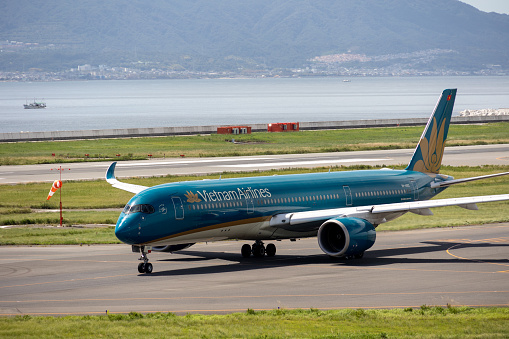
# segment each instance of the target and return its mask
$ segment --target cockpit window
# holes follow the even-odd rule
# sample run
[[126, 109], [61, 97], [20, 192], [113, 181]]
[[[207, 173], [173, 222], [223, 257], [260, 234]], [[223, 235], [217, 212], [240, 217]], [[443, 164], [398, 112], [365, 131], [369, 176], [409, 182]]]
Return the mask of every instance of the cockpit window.
[[126, 214], [128, 213], [130, 209], [130, 205], [128, 203], [124, 208], [122, 212], [122, 213]]
[[152, 205], [148, 204], [136, 204], [136, 205], [129, 206], [131, 205], [126, 205], [123, 211], [124, 214], [139, 213], [139, 212], [147, 214], [151, 214], [155, 212], [155, 208]]
[[142, 213], [151, 214], [155, 212], [155, 208], [151, 205], [147, 204], [141, 204], [143, 205], [139, 205]]

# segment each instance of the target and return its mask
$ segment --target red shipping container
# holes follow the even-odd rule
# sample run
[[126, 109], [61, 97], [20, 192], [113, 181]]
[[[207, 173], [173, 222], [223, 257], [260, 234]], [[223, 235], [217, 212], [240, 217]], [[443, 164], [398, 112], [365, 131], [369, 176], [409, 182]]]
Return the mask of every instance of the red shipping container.
[[299, 131], [299, 123], [297, 122], [291, 122], [289, 123], [274, 123], [268, 124], [268, 132], [282, 132], [295, 131]]
[[228, 127], [218, 127], [217, 130], [217, 134], [236, 134], [234, 135], [243, 134], [251, 134], [251, 127], [249, 126], [232, 126]]

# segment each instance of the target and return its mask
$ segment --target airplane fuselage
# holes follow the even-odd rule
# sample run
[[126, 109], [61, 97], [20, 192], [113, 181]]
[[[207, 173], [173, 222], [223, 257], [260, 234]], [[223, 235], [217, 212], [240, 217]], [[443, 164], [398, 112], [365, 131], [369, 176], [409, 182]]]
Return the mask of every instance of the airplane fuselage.
[[359, 171], [318, 173], [194, 181], [164, 184], [149, 188], [136, 195], [129, 201], [121, 215], [116, 226], [116, 236], [127, 244], [156, 246], [228, 239], [263, 240], [297, 238], [315, 236], [322, 222], [315, 222], [316, 226], [310, 228], [308, 223], [301, 231], [298, 226], [288, 230], [283, 227], [271, 226], [270, 221], [277, 214], [406, 202], [430, 199], [444, 189], [431, 189], [430, 183], [444, 178], [406, 170], [361, 170]]

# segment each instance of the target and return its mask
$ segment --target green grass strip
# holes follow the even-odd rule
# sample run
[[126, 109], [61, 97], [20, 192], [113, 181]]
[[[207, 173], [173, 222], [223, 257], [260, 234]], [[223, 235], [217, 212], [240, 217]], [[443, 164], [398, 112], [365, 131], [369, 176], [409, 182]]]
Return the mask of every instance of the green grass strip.
[[[93, 244], [118, 244], [122, 243], [114, 236], [114, 226], [89, 228], [87, 227], [25, 227], [4, 229], [0, 230], [0, 245], [70, 245]], [[59, 223], [57, 217], [56, 223]]]
[[180, 316], [170, 313], [143, 314], [134, 312], [127, 314], [112, 314], [100, 316], [71, 316], [59, 317], [21, 316], [0, 318], [0, 337], [13, 338], [158, 338], [505, 338], [509, 337], [509, 308], [432, 307], [424, 305], [418, 308], [382, 310], [362, 309], [348, 309], [324, 311], [315, 309], [307, 310], [285, 310], [259, 311], [248, 309], [247, 312], [222, 315], [211, 315], [189, 314]]
[[[0, 165], [10, 165], [94, 161], [147, 159], [149, 154], [155, 158], [187, 156], [193, 157], [284, 154], [368, 150], [406, 148], [413, 149], [418, 142], [424, 126], [413, 127], [379, 128], [340, 130], [306, 131], [282, 133], [259, 132], [248, 135], [208, 135], [157, 137], [116, 139], [4, 143], [0, 143]], [[450, 125], [447, 146], [509, 143], [508, 122], [474, 125]], [[229, 142], [234, 138], [238, 143]]]

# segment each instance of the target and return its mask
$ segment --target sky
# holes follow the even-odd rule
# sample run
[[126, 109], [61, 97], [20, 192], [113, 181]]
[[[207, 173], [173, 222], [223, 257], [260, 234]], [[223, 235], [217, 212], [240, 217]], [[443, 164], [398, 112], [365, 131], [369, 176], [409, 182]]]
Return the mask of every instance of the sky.
[[482, 11], [487, 12], [494, 12], [506, 14], [509, 14], [509, 0], [459, 0], [477, 8]]

